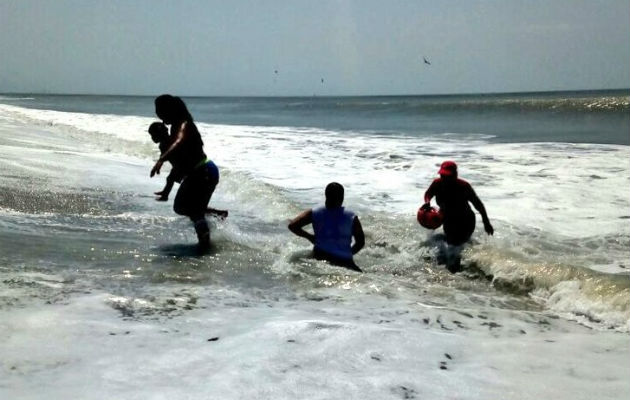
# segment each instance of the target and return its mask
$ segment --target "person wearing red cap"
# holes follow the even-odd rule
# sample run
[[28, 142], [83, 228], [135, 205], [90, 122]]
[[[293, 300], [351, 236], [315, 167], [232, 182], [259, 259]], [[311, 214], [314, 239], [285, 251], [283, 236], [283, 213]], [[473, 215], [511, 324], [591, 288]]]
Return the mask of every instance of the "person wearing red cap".
[[444, 217], [443, 226], [447, 244], [455, 246], [460, 246], [469, 240], [475, 228], [475, 215], [469, 204], [473, 205], [481, 215], [486, 233], [492, 235], [494, 230], [490, 222], [483, 204], [469, 183], [458, 177], [457, 164], [452, 161], [444, 161], [441, 165], [439, 172], [440, 177], [435, 179], [424, 194], [424, 209], [430, 208], [430, 202], [434, 195]]

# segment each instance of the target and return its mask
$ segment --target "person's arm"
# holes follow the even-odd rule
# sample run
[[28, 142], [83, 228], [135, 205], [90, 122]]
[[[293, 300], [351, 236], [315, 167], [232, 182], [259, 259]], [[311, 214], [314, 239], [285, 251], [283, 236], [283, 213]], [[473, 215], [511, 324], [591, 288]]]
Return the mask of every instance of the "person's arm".
[[431, 199], [434, 197], [435, 185], [436, 180], [434, 180], [426, 191], [424, 195], [424, 203], [422, 207], [424, 209], [428, 209], [431, 207], [430, 204]]
[[364, 247], [365, 243], [365, 236], [359, 218], [355, 216], [354, 221], [353, 219], [352, 234], [355, 241], [351, 249], [353, 255], [357, 253]]
[[475, 192], [473, 188], [469, 185], [469, 200], [481, 215], [485, 230], [488, 235], [493, 235], [494, 230], [490, 222], [484, 205]]
[[179, 147], [183, 140], [187, 137], [188, 133], [187, 128], [187, 123], [185, 120], [180, 126], [175, 138], [173, 142], [166, 151], [163, 152], [151, 171], [150, 176], [153, 177], [157, 173], [158, 175], [163, 164], [168, 158], [171, 153], [178, 147]]
[[315, 238], [314, 234], [309, 233], [303, 229], [306, 225], [312, 224], [312, 209], [310, 209], [305, 211], [300, 214], [294, 219], [289, 223], [288, 228], [291, 232], [298, 236], [305, 238], [313, 244], [315, 243]]

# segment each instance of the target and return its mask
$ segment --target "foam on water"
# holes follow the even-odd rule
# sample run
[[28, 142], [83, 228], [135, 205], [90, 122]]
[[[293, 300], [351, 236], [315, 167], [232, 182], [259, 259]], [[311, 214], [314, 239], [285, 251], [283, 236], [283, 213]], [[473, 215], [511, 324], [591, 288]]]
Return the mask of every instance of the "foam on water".
[[[321, 188], [333, 179], [347, 185], [347, 202], [363, 212], [383, 211], [410, 215], [422, 201], [423, 192], [434, 177], [438, 164], [447, 157], [460, 162], [460, 175], [471, 182], [483, 200], [491, 206], [489, 211], [491, 218], [500, 224], [504, 221], [515, 227], [539, 230], [571, 238], [598, 237], [620, 233], [627, 236], [630, 231], [625, 219], [630, 217], [630, 200], [623, 189], [630, 182], [630, 149], [626, 146], [558, 143], [488, 144], [482, 135], [465, 135], [445, 134], [427, 138], [327, 131], [309, 128], [226, 126], [199, 124], [206, 142], [206, 151], [220, 166], [270, 185], [303, 204], [310, 205], [321, 197]], [[89, 141], [107, 142], [110, 149], [118, 146], [110, 135], [123, 139], [121, 146], [128, 153], [143, 157], [155, 154], [145, 130], [151, 119], [139, 117], [85, 114], [31, 109], [1, 105], [3, 113], [34, 121], [44, 126], [61, 126], [75, 133], [90, 133]], [[127, 141], [141, 142], [145, 146], [129, 146]], [[284, 214], [284, 209], [280, 206], [277, 211]]]
[[[460, 175], [471, 182], [484, 202], [488, 204], [490, 217], [499, 224], [498, 235], [505, 229], [525, 229], [531, 232], [542, 231], [563, 238], [586, 239], [620, 234], [626, 238], [630, 233], [626, 219], [630, 217], [630, 201], [625, 190], [630, 182], [630, 151], [629, 146], [558, 143], [489, 144], [482, 135], [441, 134], [428, 138], [328, 131], [312, 128], [224, 126], [201, 123], [200, 127], [206, 143], [206, 151], [221, 167], [257, 182], [265, 184], [298, 202], [309, 206], [320, 201], [322, 188], [330, 181], [336, 180], [346, 185], [347, 204], [363, 212], [380, 211], [411, 215], [422, 201], [424, 191], [435, 176], [438, 164], [447, 158], [460, 162]], [[58, 112], [0, 105], [3, 113], [38, 122], [44, 126], [61, 126], [75, 132], [89, 133], [91, 141], [107, 141], [109, 149], [118, 146], [110, 135], [121, 138], [126, 152], [145, 157], [155, 154], [146, 132], [150, 118]], [[276, 217], [285, 217], [284, 204], [277, 211]], [[127, 141], [142, 142], [144, 146], [129, 146]]]
[[[421, 203], [424, 190], [436, 175], [437, 167], [446, 157], [460, 162], [460, 175], [471, 182], [484, 200], [493, 206], [491, 216], [514, 224], [570, 236], [585, 237], [630, 231], [623, 219], [630, 217], [630, 202], [622, 188], [627, 186], [630, 180], [630, 149], [626, 146], [561, 143], [489, 144], [483, 135], [442, 134], [427, 138], [330, 131], [311, 128], [232, 126], [200, 123], [200, 129], [206, 142], [206, 152], [221, 165], [232, 171], [239, 171], [276, 187], [301, 194], [301, 200], [310, 202], [330, 180], [338, 180], [348, 186], [347, 194], [357, 208], [402, 213], [410, 213]], [[127, 141], [150, 142], [145, 130], [152, 119], [141, 117], [87, 114], [28, 109], [0, 104], [3, 113], [38, 122], [44, 126], [53, 125], [84, 132], [113, 135]], [[145, 146], [137, 146], [130, 150], [143, 157], [150, 155]], [[91, 135], [90, 140], [102, 140], [96, 135]]]
[[[561, 321], [522, 313], [519, 318], [502, 316], [491, 310], [476, 309], [473, 314], [389, 300], [370, 304], [348, 301], [289, 302], [247, 297], [219, 288], [199, 289], [194, 292], [175, 292], [160, 299], [136, 299], [97, 293], [78, 296], [68, 302], [41, 309], [29, 307], [20, 313], [2, 315], [5, 375], [1, 381], [6, 395], [37, 399], [42, 392], [49, 398], [78, 397], [86, 399], [108, 397], [141, 398], [262, 398], [293, 399], [297, 397], [329, 399], [354, 398], [461, 398], [472, 399], [505, 398], [536, 399], [552, 395], [556, 398], [588, 399], [595, 394], [600, 398], [616, 398], [626, 390], [627, 363], [618, 350], [627, 346], [625, 337], [606, 334], [606, 340], [590, 331], [573, 329]], [[190, 309], [182, 316], [171, 310], [186, 306]], [[618, 365], [609, 370], [601, 365]]]

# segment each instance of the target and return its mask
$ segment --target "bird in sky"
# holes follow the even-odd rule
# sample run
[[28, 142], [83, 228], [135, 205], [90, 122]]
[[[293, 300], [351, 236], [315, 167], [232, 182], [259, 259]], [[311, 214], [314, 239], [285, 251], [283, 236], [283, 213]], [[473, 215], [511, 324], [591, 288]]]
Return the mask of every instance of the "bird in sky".
[[425, 64], [430, 65], [432, 64], [423, 56], [423, 60]]

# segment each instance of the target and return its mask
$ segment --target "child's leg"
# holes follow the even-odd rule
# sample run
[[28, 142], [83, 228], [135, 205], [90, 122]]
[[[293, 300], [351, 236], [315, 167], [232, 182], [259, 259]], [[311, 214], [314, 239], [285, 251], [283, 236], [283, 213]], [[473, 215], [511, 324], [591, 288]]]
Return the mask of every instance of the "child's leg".
[[174, 180], [169, 176], [166, 180], [166, 184], [162, 192], [162, 196], [166, 198], [168, 198], [168, 196], [170, 193], [172, 189], [174, 184]]

